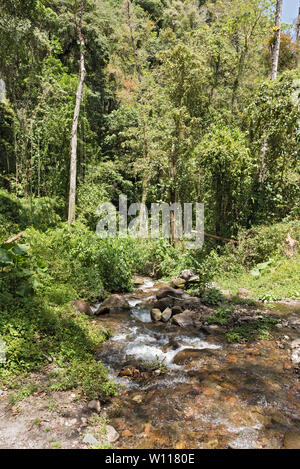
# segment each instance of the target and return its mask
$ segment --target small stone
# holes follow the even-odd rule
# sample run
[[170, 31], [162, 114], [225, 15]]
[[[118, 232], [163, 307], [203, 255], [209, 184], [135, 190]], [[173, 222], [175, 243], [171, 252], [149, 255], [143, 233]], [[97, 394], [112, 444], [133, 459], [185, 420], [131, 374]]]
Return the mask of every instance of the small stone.
[[115, 429], [115, 428], [110, 425], [107, 425], [106, 428], [106, 438], [109, 443], [113, 443], [117, 441], [118, 440], [120, 436], [118, 432]]
[[292, 357], [291, 357], [293, 364], [297, 364], [296, 365], [300, 364], [300, 339], [296, 339], [291, 342], [292, 353]]
[[133, 436], [132, 432], [131, 432], [127, 429], [126, 429], [121, 433], [121, 437], [131, 437]]
[[100, 443], [98, 441], [92, 434], [88, 433], [84, 436], [83, 443], [87, 444], [91, 446], [96, 446]]
[[166, 308], [161, 315], [161, 320], [164, 322], [168, 322], [172, 316], [172, 312], [171, 308]]
[[101, 409], [101, 406], [99, 401], [97, 400], [93, 400], [88, 403], [88, 408], [97, 412], [98, 413], [100, 413]]
[[143, 399], [143, 396], [139, 394], [135, 396], [131, 399], [138, 403], [141, 403]]
[[153, 309], [152, 309], [151, 313], [151, 317], [153, 321], [157, 322], [161, 320], [162, 318], [162, 313], [160, 309], [156, 308], [155, 308]]

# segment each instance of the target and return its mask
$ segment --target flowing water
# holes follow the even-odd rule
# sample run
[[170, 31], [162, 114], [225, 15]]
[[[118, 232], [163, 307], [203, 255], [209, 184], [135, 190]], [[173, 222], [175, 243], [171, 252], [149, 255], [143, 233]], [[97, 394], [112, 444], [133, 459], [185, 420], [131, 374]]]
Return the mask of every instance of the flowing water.
[[[262, 341], [253, 344], [237, 345], [227, 344], [223, 337], [217, 334], [206, 336], [195, 329], [183, 329], [171, 324], [152, 323], [150, 313], [155, 293], [164, 284], [155, 284], [151, 279], [144, 279], [144, 283], [132, 295], [124, 295], [130, 304], [130, 311], [106, 315], [98, 320], [111, 328], [114, 335], [104, 346], [98, 357], [109, 367], [111, 376], [119, 386], [119, 393], [106, 408], [109, 418], [121, 435], [116, 447], [123, 448], [175, 448], [179, 449], [210, 448], [282, 448], [287, 435], [300, 440], [300, 395], [299, 374], [291, 364], [289, 347], [279, 348], [278, 340]], [[294, 308], [280, 305], [277, 314], [286, 317], [292, 314], [299, 319], [300, 312]], [[296, 338], [296, 330], [283, 329], [279, 335], [289, 335], [289, 340]], [[156, 370], [162, 362], [161, 372], [149, 370], [145, 362], [157, 363]], [[185, 351], [190, 359], [181, 361], [175, 358], [179, 352]], [[137, 370], [132, 376], [119, 376], [120, 370]]]

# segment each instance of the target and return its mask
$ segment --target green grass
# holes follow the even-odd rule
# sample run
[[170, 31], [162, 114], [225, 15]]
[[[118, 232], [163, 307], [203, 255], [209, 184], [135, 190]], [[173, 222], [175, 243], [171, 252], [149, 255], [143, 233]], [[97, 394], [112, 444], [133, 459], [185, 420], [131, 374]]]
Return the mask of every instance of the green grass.
[[[107, 371], [101, 362], [96, 361], [94, 354], [97, 347], [106, 340], [107, 334], [100, 328], [94, 325], [86, 316], [75, 313], [70, 305], [53, 306], [44, 298], [34, 297], [23, 302], [11, 304], [9, 308], [2, 309], [0, 320], [0, 338], [6, 342], [6, 363], [2, 364], [0, 370], [0, 384], [6, 386], [14, 388], [17, 381], [20, 385], [29, 372], [41, 370], [48, 363], [48, 359], [52, 359], [58, 371], [50, 376], [50, 383], [47, 389], [54, 391], [71, 389], [77, 387], [90, 399], [101, 396], [106, 397], [115, 393], [115, 386], [107, 379]], [[17, 394], [12, 398], [15, 402], [27, 397], [35, 390], [34, 386], [20, 387]]]
[[229, 318], [234, 308], [233, 306], [225, 306], [218, 308], [214, 313], [214, 314], [207, 319], [208, 324], [213, 324], [226, 325]]
[[231, 328], [226, 334], [226, 338], [229, 343], [235, 343], [233, 342], [241, 343], [252, 342], [256, 340], [269, 339], [271, 338], [271, 333], [277, 321], [271, 318], [267, 317], [262, 320], [258, 320], [245, 324]]
[[236, 294], [240, 288], [245, 288], [251, 292], [252, 297], [269, 301], [274, 301], [285, 298], [296, 299], [300, 299], [300, 255], [292, 259], [284, 258], [276, 258], [269, 267], [261, 272], [259, 276], [254, 276], [249, 269], [244, 268], [238, 273], [223, 272], [218, 275], [215, 280], [222, 289], [230, 290], [231, 294]]

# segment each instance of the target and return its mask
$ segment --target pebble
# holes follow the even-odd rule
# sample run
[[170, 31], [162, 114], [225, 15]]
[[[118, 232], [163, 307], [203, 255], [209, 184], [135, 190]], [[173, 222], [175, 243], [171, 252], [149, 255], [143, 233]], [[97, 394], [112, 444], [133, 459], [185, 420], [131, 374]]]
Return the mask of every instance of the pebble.
[[99, 444], [98, 440], [92, 435], [93, 434], [87, 433], [84, 438], [83, 441], [83, 443], [93, 446], [97, 446]]
[[88, 403], [88, 408], [92, 410], [94, 410], [98, 413], [100, 413], [101, 409], [101, 406], [99, 401], [97, 400], [93, 400]]

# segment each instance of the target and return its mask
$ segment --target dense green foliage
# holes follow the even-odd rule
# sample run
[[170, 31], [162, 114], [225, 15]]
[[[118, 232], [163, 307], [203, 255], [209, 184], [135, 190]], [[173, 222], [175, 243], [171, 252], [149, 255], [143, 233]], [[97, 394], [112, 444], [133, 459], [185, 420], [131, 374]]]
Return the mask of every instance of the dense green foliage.
[[[8, 343], [7, 363], [0, 368], [1, 377], [8, 384], [13, 376], [40, 368], [53, 358], [59, 366], [53, 380], [53, 390], [79, 386], [88, 397], [111, 394], [113, 390], [102, 364], [95, 360], [95, 350], [107, 336], [107, 331], [95, 331], [92, 322], [74, 312], [70, 301], [77, 299], [96, 300], [104, 293], [131, 291], [133, 273], [165, 277], [176, 276], [182, 269], [193, 268], [200, 277], [196, 288], [207, 305], [220, 305], [222, 297], [218, 290], [206, 288], [213, 281], [235, 293], [240, 286], [249, 288], [255, 296], [268, 300], [287, 296], [300, 298], [299, 255], [288, 260], [284, 248], [287, 233], [300, 242], [300, 210], [299, 71], [296, 67], [299, 49], [288, 29], [283, 32], [278, 79], [270, 81], [271, 50], [274, 39], [272, 0], [85, 0], [82, 29], [85, 40], [84, 52], [87, 71], [78, 124], [76, 224], [66, 225], [69, 188], [70, 141], [79, 69], [80, 45], [78, 40], [79, 0], [1, 0], [0, 12], [0, 337]], [[118, 204], [120, 194], [125, 194], [130, 202], [205, 202], [205, 231], [218, 237], [206, 241], [203, 250], [187, 251], [183, 241], [174, 244], [171, 240], [99, 239], [95, 232], [98, 219], [96, 209], [100, 202]], [[270, 324], [260, 324], [252, 330], [237, 329], [228, 336], [229, 342], [267, 336]], [[218, 309], [212, 321], [224, 325], [230, 312]], [[12, 244], [5, 241], [23, 230], [26, 234]], [[225, 245], [219, 237], [237, 239], [237, 243]]]
[[[200, 201], [206, 203], [206, 224], [209, 231], [222, 235], [235, 235], [240, 227], [275, 221], [299, 214], [299, 86], [295, 69], [297, 48], [287, 33], [283, 34], [280, 62], [280, 77], [274, 82], [268, 81], [272, 35], [273, 14], [270, 1], [188, 0], [142, 1], [86, 0], [83, 21], [87, 75], [79, 122], [77, 215], [87, 220], [93, 230], [96, 223], [95, 211], [100, 201], [117, 202], [119, 193], [125, 193], [131, 201]], [[21, 197], [55, 197], [62, 208], [61, 215], [65, 220], [68, 193], [70, 136], [78, 76], [79, 47], [77, 37], [79, 0], [27, 1], [5, 0], [1, 5], [0, 38], [0, 77], [6, 84], [6, 100], [1, 104], [0, 113], [1, 184]], [[262, 156], [263, 142], [267, 142], [266, 153]]]

